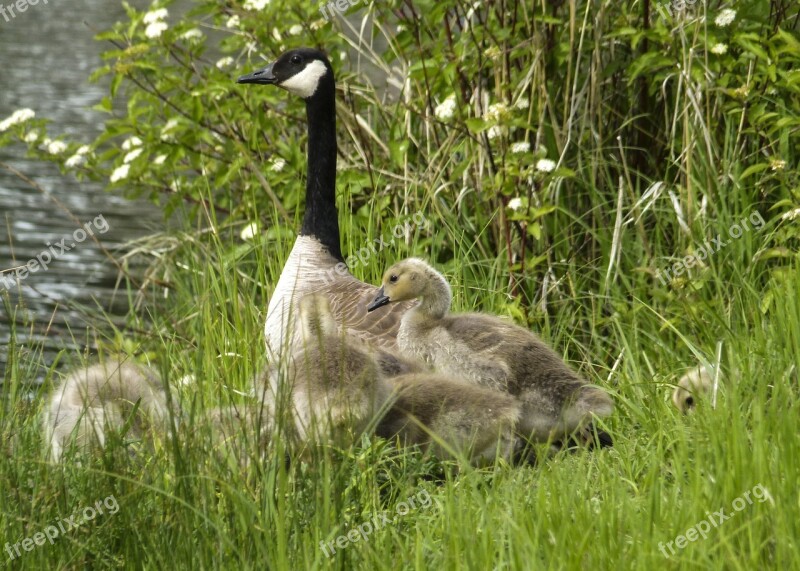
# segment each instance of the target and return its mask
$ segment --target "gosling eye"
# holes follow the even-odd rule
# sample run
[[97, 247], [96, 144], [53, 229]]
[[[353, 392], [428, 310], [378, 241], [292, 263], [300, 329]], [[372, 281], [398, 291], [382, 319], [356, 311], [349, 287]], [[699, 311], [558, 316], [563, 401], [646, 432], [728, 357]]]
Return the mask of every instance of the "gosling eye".
[[297, 65], [301, 64], [302, 62], [302, 57], [299, 55], [293, 55], [290, 60], [292, 64]]
[[389, 282], [392, 283], [396, 283], [398, 280], [398, 276], [396, 275], [391, 275], [389, 279]]

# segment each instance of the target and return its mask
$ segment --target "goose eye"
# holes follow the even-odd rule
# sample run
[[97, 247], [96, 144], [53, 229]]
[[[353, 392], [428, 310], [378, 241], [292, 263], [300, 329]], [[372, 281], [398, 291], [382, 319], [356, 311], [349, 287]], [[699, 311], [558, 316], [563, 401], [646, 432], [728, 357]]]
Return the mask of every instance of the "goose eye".
[[398, 280], [398, 276], [396, 275], [391, 275], [389, 279], [390, 283], [396, 283]]
[[297, 55], [295, 55], [291, 57], [291, 63], [297, 65], [303, 62], [301, 56]]

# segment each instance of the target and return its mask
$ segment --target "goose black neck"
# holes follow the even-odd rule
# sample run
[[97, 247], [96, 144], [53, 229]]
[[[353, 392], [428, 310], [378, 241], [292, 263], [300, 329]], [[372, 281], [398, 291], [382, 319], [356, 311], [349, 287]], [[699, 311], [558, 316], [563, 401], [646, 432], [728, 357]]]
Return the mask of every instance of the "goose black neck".
[[340, 237], [335, 197], [337, 148], [336, 135], [335, 86], [332, 73], [322, 78], [315, 94], [306, 100], [308, 131], [308, 159], [305, 213], [300, 234], [313, 237], [319, 241], [336, 259], [343, 261], [340, 245]]

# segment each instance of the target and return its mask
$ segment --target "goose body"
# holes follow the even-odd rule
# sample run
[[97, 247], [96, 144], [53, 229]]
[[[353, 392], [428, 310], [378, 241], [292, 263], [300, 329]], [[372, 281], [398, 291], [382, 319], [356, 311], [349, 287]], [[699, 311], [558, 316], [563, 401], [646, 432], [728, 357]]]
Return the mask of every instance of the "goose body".
[[298, 300], [309, 294], [323, 294], [328, 298], [333, 315], [350, 333], [373, 345], [392, 349], [396, 347], [396, 336], [400, 317], [408, 306], [399, 304], [381, 315], [368, 314], [365, 304], [374, 297], [378, 288], [355, 279], [347, 269], [341, 252], [338, 216], [335, 201], [337, 146], [336, 135], [335, 81], [333, 70], [326, 56], [320, 51], [308, 48], [286, 51], [273, 63], [262, 69], [240, 77], [236, 82], [243, 84], [276, 85], [305, 100], [308, 128], [308, 160], [306, 190], [306, 208], [301, 229], [270, 300], [265, 325], [265, 334], [268, 348], [274, 355], [291, 350], [300, 338], [296, 325]]
[[46, 445], [49, 457], [57, 463], [61, 460], [65, 449], [73, 442], [76, 448], [84, 452], [93, 447], [104, 447], [107, 439], [107, 430], [121, 430], [138, 404], [128, 437], [139, 438], [151, 429], [160, 434], [166, 433], [169, 420], [167, 401], [159, 375], [151, 369], [134, 363], [115, 359], [77, 370], [66, 377], [62, 383], [50, 396], [43, 414], [43, 425]]
[[393, 301], [419, 299], [419, 303], [402, 317], [398, 335], [398, 344], [401, 351], [408, 356], [424, 360], [441, 373], [507, 393], [519, 399], [522, 409], [518, 429], [523, 436], [541, 441], [556, 439], [573, 432], [590, 421], [592, 415], [602, 417], [610, 415], [614, 404], [605, 392], [581, 379], [551, 348], [530, 331], [495, 317], [478, 313], [448, 314], [452, 297], [449, 285], [443, 276], [422, 260], [411, 258], [394, 265], [385, 273], [381, 289], [369, 309], [374, 310]]

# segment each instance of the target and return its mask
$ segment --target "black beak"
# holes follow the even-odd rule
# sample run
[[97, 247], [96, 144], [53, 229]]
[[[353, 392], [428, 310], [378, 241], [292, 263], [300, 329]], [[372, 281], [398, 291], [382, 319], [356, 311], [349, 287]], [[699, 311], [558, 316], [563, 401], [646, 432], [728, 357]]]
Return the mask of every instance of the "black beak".
[[390, 303], [390, 298], [384, 294], [384, 289], [382, 286], [378, 291], [376, 296], [372, 303], [367, 306], [367, 311], [370, 312], [383, 306]]
[[277, 83], [277, 79], [274, 75], [272, 70], [273, 64], [271, 64], [266, 67], [251, 73], [239, 77], [236, 82], [239, 84], [253, 84], [268, 85]]

